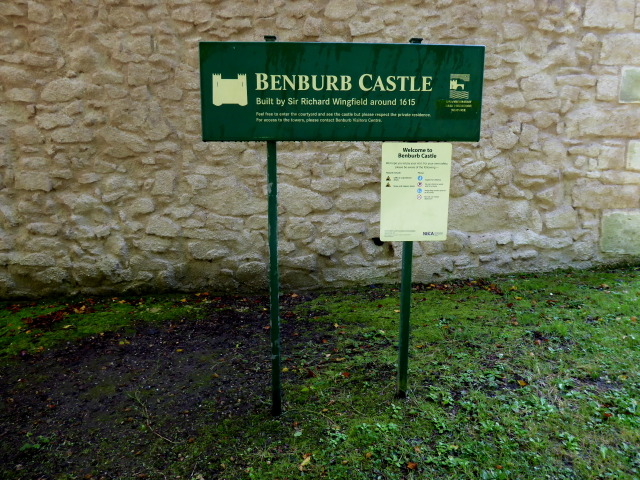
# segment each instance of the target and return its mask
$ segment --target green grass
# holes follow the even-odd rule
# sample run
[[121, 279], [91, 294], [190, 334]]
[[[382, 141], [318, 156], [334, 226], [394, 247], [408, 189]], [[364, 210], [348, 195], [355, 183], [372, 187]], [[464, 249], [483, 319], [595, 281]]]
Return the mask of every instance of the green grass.
[[81, 339], [113, 332], [127, 333], [136, 323], [165, 323], [195, 312], [203, 299], [193, 295], [174, 294], [142, 297], [83, 298], [47, 299], [36, 301], [10, 301], [0, 302], [0, 359], [39, 353], [58, 346]]
[[[513, 276], [484, 280], [415, 286], [412, 295], [409, 394], [407, 400], [395, 397], [399, 298], [397, 288], [382, 286], [325, 293], [295, 309], [297, 315], [326, 326], [332, 335], [331, 346], [310, 344], [296, 352], [288, 352], [283, 362], [284, 414], [274, 419], [265, 400], [264, 412], [207, 423], [205, 403], [202, 433], [192, 441], [169, 445], [156, 438], [153, 448], [160, 449], [172, 460], [157, 478], [222, 479], [270, 479], [316, 478], [343, 479], [640, 479], [640, 305], [640, 279], [634, 267]], [[14, 316], [5, 314], [0, 320], [0, 346], [6, 354], [41, 348], [34, 336], [17, 327]], [[106, 312], [122, 307], [123, 318], [143, 317], [140, 305], [104, 303]], [[63, 329], [76, 321], [70, 317], [57, 333], [81, 335], [81, 326]], [[175, 299], [154, 308], [175, 308]], [[113, 456], [116, 446], [100, 446]], [[31, 439], [28, 445], [43, 445]]]

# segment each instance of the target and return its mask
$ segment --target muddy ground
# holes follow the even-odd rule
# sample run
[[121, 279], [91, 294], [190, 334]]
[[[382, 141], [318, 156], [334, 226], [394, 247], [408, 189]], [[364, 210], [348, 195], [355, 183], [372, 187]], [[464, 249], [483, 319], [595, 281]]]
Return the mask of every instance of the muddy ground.
[[[4, 362], [0, 367], [0, 479], [162, 478], [161, 472], [201, 436], [209, 424], [231, 417], [256, 412], [271, 412], [271, 376], [268, 296], [227, 297], [194, 318], [184, 318], [167, 325], [137, 325], [133, 331], [101, 335], [36, 355]], [[329, 343], [335, 329], [320, 322], [298, 317], [290, 312], [291, 307], [311, 297], [290, 295], [282, 298], [282, 345], [283, 359], [301, 349], [307, 343]], [[167, 450], [158, 449], [158, 445], [167, 445]]]

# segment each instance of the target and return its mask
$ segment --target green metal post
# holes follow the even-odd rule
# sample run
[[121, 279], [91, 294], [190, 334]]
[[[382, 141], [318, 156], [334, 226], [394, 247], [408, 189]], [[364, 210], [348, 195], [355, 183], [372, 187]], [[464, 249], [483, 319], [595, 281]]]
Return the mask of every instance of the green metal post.
[[401, 398], [405, 398], [408, 387], [408, 367], [409, 345], [411, 296], [413, 241], [403, 241], [402, 266], [402, 272], [400, 298], [400, 324], [399, 343], [398, 366], [398, 385], [397, 396]]
[[[267, 141], [267, 171], [268, 193], [268, 235], [270, 266], [269, 282], [270, 290], [270, 323], [271, 345], [272, 379], [272, 415], [279, 416], [282, 412], [281, 362], [281, 339], [280, 335], [279, 294], [278, 237], [278, 213], [277, 190], [277, 158], [276, 141]], [[276, 36], [264, 36], [265, 41], [270, 42], [276, 41]]]
[[[408, 386], [408, 362], [409, 350], [411, 295], [412, 273], [413, 241], [403, 241], [401, 284], [400, 299], [400, 318], [399, 341], [398, 366], [398, 383], [397, 396], [401, 398], [406, 398]], [[409, 43], [418, 44], [422, 43], [422, 38], [412, 38]]]
[[268, 235], [270, 266], [270, 323], [271, 345], [272, 379], [272, 413], [276, 416], [280, 415], [282, 411], [281, 370], [279, 300], [278, 238], [278, 213], [277, 190], [277, 170], [276, 141], [267, 141], [267, 148], [268, 214]]

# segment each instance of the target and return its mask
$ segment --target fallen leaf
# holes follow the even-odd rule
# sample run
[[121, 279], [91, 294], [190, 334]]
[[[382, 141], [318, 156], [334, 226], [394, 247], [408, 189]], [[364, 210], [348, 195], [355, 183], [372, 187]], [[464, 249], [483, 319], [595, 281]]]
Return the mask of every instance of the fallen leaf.
[[298, 467], [300, 471], [304, 471], [304, 467], [310, 463], [311, 459], [311, 455], [312, 454], [308, 453], [304, 455], [304, 458], [302, 462]]
[[350, 373], [348, 372], [342, 372], [341, 375], [346, 378], [349, 378], [350, 377]]
[[416, 470], [418, 466], [418, 464], [414, 462], [408, 462], [407, 464], [407, 468], [410, 470]]
[[526, 381], [522, 380], [517, 380], [517, 382], [519, 385], [523, 387], [528, 385], [528, 383]]

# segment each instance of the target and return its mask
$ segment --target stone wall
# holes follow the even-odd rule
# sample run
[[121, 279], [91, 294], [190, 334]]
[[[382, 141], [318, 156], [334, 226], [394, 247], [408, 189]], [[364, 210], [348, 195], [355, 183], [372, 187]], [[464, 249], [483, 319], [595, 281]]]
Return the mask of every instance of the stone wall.
[[[0, 297], [80, 292], [104, 293], [159, 289], [253, 289], [267, 285], [266, 146], [262, 143], [203, 143], [200, 139], [198, 41], [261, 41], [269, 33], [282, 41], [406, 43], [411, 37], [422, 37], [426, 43], [483, 44], [487, 46], [482, 135], [480, 143], [455, 143], [448, 241], [415, 244], [415, 281], [632, 261], [640, 255], [640, 2], [629, 0], [472, 0], [467, 2], [406, 0], [219, 0], [7, 0], [0, 3]], [[284, 289], [296, 289], [399, 280], [400, 244], [372, 242], [378, 236], [380, 144], [351, 142], [297, 143], [278, 143], [279, 163], [281, 272]]]

